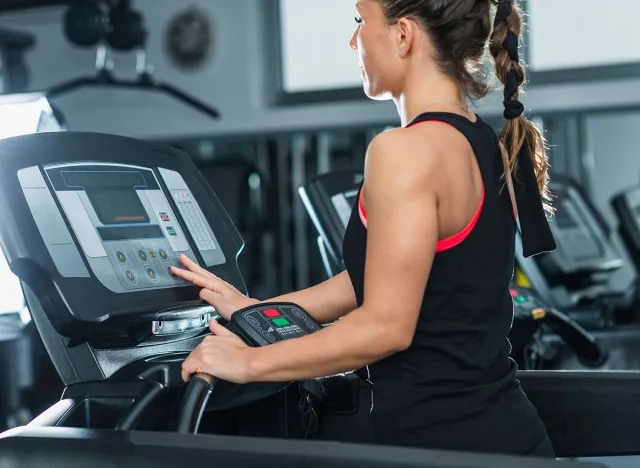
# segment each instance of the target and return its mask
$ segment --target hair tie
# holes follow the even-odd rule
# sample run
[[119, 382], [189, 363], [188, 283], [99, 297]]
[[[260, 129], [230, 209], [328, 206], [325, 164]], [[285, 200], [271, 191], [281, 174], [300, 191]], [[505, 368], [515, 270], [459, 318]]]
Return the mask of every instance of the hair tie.
[[523, 104], [518, 100], [511, 99], [503, 102], [505, 109], [503, 115], [507, 120], [512, 120], [517, 118], [521, 116], [524, 112], [525, 108]]
[[513, 0], [500, 0], [497, 9], [494, 22], [494, 28], [498, 25], [506, 22], [508, 17], [512, 14], [513, 8]]

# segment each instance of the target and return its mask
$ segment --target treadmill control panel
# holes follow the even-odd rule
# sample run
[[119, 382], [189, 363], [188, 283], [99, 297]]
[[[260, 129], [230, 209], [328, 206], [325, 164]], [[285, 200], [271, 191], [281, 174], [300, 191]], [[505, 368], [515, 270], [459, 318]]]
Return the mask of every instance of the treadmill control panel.
[[262, 346], [289, 339], [298, 338], [320, 330], [321, 326], [305, 311], [297, 305], [289, 303], [282, 304], [278, 303], [262, 303], [234, 313], [228, 328], [243, 338], [250, 346]]
[[514, 304], [514, 315], [516, 319], [527, 319], [540, 320], [546, 317], [547, 312], [537, 296], [534, 293], [531, 289], [529, 289], [512, 285], [510, 291]]
[[628, 228], [635, 234], [631, 237], [635, 240], [635, 249], [640, 251], [640, 189], [637, 189], [626, 192], [624, 198], [629, 211], [631, 224]]
[[331, 197], [331, 201], [336, 213], [340, 219], [345, 232], [349, 221], [353, 207], [357, 201], [357, 197], [359, 192], [358, 188], [340, 193], [336, 194]]
[[[178, 172], [160, 168], [157, 175], [152, 168], [114, 163], [64, 163], [27, 167], [17, 172], [19, 182], [38, 229], [60, 274], [68, 278], [90, 277], [82, 255], [95, 277], [109, 290], [118, 293], [185, 286], [186, 282], [171, 273], [170, 267], [179, 265], [178, 257], [182, 254], [201, 264], [195, 253], [196, 248], [207, 267], [226, 263], [225, 257], [195, 198]], [[159, 177], [169, 191], [169, 197], [160, 183]], [[79, 250], [72, 238], [71, 233], [76, 237]], [[71, 229], [66, 228], [65, 217]]]

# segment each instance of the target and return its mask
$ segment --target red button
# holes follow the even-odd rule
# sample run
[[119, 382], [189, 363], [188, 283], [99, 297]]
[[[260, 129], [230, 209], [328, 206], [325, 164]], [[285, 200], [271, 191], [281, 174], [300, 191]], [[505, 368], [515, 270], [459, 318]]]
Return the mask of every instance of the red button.
[[520, 296], [520, 294], [518, 290], [512, 289], [510, 292], [513, 298], [514, 296], [514, 298]]
[[264, 311], [263, 312], [265, 316], [270, 318], [277, 317], [281, 315], [279, 311], [275, 309], [268, 309]]

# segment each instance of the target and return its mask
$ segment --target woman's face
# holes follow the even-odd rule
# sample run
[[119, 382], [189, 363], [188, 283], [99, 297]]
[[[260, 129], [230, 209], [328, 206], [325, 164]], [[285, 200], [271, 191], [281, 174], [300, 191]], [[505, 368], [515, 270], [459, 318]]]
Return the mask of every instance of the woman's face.
[[404, 68], [400, 56], [401, 50], [396, 36], [395, 25], [390, 25], [386, 19], [381, 4], [376, 0], [358, 0], [356, 4], [356, 29], [350, 41], [350, 46], [353, 50], [358, 52], [365, 95], [373, 99], [382, 100], [392, 98], [402, 86], [402, 80]]

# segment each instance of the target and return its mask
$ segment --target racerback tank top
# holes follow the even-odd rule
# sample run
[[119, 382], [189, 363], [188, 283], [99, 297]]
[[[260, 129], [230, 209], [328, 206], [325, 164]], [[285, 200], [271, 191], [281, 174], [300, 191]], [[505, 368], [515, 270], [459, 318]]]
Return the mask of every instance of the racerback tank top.
[[[516, 224], [509, 194], [502, 181], [503, 165], [498, 139], [493, 129], [479, 118], [474, 122], [455, 114], [437, 112], [421, 114], [409, 126], [434, 121], [453, 126], [466, 137], [475, 153], [484, 185], [483, 197], [475, 216], [464, 230], [451, 238], [439, 242], [427, 284], [413, 341], [408, 349], [368, 366], [370, 380], [373, 386], [373, 417], [376, 442], [388, 445], [418, 446], [428, 448], [524, 454], [546, 437], [546, 431], [535, 410], [522, 391], [515, 375], [518, 367], [510, 357], [511, 348], [508, 338], [513, 318], [513, 305], [509, 287], [514, 271], [515, 237]], [[344, 238], [343, 257], [359, 306], [364, 305], [364, 281], [367, 241], [366, 213], [361, 203], [355, 203]], [[403, 311], [402, 297], [388, 298], [388, 321]]]

